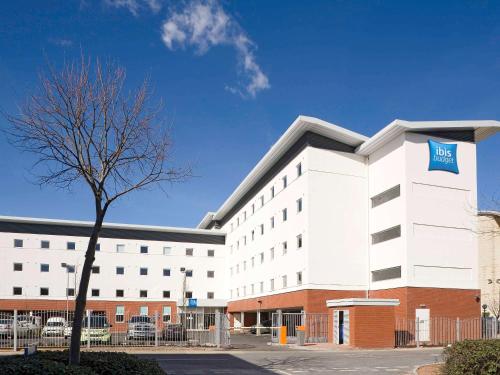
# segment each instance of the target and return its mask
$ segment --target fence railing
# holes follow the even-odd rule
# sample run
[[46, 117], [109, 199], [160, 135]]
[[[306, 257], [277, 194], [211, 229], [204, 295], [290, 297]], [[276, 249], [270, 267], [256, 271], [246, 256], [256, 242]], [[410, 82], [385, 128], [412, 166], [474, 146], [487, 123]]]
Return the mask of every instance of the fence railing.
[[397, 347], [422, 346], [444, 346], [468, 339], [493, 339], [500, 338], [500, 323], [494, 318], [487, 317], [485, 318], [455, 319], [446, 317], [434, 317], [426, 320], [414, 319], [396, 319], [395, 344]]
[[297, 343], [297, 327], [301, 326], [304, 327], [305, 337], [305, 343], [322, 343], [328, 341], [329, 319], [329, 314], [315, 313], [279, 313], [272, 313], [272, 337], [271, 335], [272, 342], [279, 342], [280, 329], [286, 329], [287, 343]]
[[[230, 345], [229, 322], [227, 316], [221, 313], [181, 313], [174, 316], [161, 316], [158, 311], [151, 314], [128, 314], [116, 315], [116, 311], [95, 311], [87, 310], [82, 321], [81, 340], [82, 348], [88, 348], [104, 346], [166, 346], [170, 345], [187, 346], [216, 346], [221, 347]], [[62, 310], [14, 310], [0, 312], [0, 348], [16, 350], [23, 347], [34, 345], [41, 347], [69, 347], [73, 324], [74, 311]]]

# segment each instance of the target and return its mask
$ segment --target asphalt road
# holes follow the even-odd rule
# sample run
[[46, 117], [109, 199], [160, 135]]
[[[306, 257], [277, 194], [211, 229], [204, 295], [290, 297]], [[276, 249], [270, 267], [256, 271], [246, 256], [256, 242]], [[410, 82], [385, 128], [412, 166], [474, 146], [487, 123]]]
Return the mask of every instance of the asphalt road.
[[411, 374], [415, 367], [419, 365], [438, 362], [440, 358], [441, 349], [417, 349], [383, 350], [363, 351], [359, 350], [342, 352], [328, 351], [313, 351], [291, 349], [284, 351], [257, 351], [249, 350], [212, 354], [165, 354], [143, 355], [141, 356], [157, 360], [163, 369], [170, 375], [219, 375], [224, 374], [253, 375], [279, 374], [286, 375], [309, 374], [343, 374], [347, 373], [358, 374]]

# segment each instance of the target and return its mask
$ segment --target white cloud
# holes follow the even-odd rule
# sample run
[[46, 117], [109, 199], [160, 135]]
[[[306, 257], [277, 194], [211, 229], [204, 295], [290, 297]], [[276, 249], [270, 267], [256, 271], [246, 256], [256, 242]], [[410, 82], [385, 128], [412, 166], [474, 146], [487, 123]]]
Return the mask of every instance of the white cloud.
[[235, 19], [226, 13], [217, 0], [191, 0], [182, 9], [173, 10], [162, 26], [162, 38], [165, 45], [172, 50], [177, 46], [181, 48], [193, 47], [197, 53], [201, 55], [205, 53], [212, 47], [220, 45], [231, 46], [236, 50], [240, 67], [246, 81], [242, 89], [226, 86], [227, 90], [233, 93], [247, 94], [254, 97], [259, 91], [270, 88], [268, 77], [262, 71], [256, 60], [254, 53], [256, 46], [248, 37]]
[[161, 9], [162, 5], [160, 0], [103, 0], [109, 6], [117, 8], [125, 8], [129, 10], [134, 16], [138, 16], [140, 9], [146, 8], [150, 9], [154, 13], [158, 13]]

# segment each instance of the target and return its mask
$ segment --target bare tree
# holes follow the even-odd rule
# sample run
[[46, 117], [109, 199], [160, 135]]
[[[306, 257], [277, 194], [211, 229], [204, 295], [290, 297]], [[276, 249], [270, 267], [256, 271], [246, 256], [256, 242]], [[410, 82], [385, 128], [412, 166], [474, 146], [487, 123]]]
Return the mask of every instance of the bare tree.
[[82, 56], [81, 61], [68, 63], [59, 71], [50, 66], [47, 73], [41, 75], [39, 90], [29, 97], [17, 115], [6, 115], [10, 125], [8, 133], [13, 144], [23, 150], [34, 154], [36, 159], [34, 170], [40, 185], [50, 184], [62, 188], [69, 188], [74, 184], [86, 183], [93, 195], [95, 208], [95, 220], [87, 248], [76, 302], [70, 348], [70, 364], [79, 364], [82, 321], [86, 305], [86, 297], [97, 243], [105, 216], [111, 204], [128, 193], [162, 182], [177, 182], [191, 175], [189, 168], [174, 168], [170, 159], [171, 139], [168, 132], [160, 127], [157, 120], [160, 109], [147, 106], [150, 98], [149, 86], [147, 80], [135, 91], [124, 93], [125, 70], [111, 63], [101, 64], [98, 60], [94, 63]]

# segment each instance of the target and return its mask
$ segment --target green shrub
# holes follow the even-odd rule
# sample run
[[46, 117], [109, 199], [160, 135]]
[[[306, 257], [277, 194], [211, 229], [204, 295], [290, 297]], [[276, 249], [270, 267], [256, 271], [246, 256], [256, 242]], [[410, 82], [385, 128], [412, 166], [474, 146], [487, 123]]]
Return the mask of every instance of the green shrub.
[[68, 351], [55, 351], [53, 352], [40, 352], [26, 359], [21, 356], [12, 356], [0, 357], [0, 373], [3, 375], [26, 374], [43, 375], [57, 375], [61, 374], [68, 375], [98, 375], [131, 374], [142, 375], [140, 374], [164, 375], [164, 373], [155, 361], [139, 359], [135, 356], [124, 353], [108, 352], [82, 352], [81, 357], [80, 366], [68, 366]]
[[448, 375], [478, 374], [485, 375], [496, 375], [500, 374], [500, 340], [467, 340], [465, 341], [456, 343], [445, 349], [444, 353], [445, 363], [443, 367], [443, 374]]

